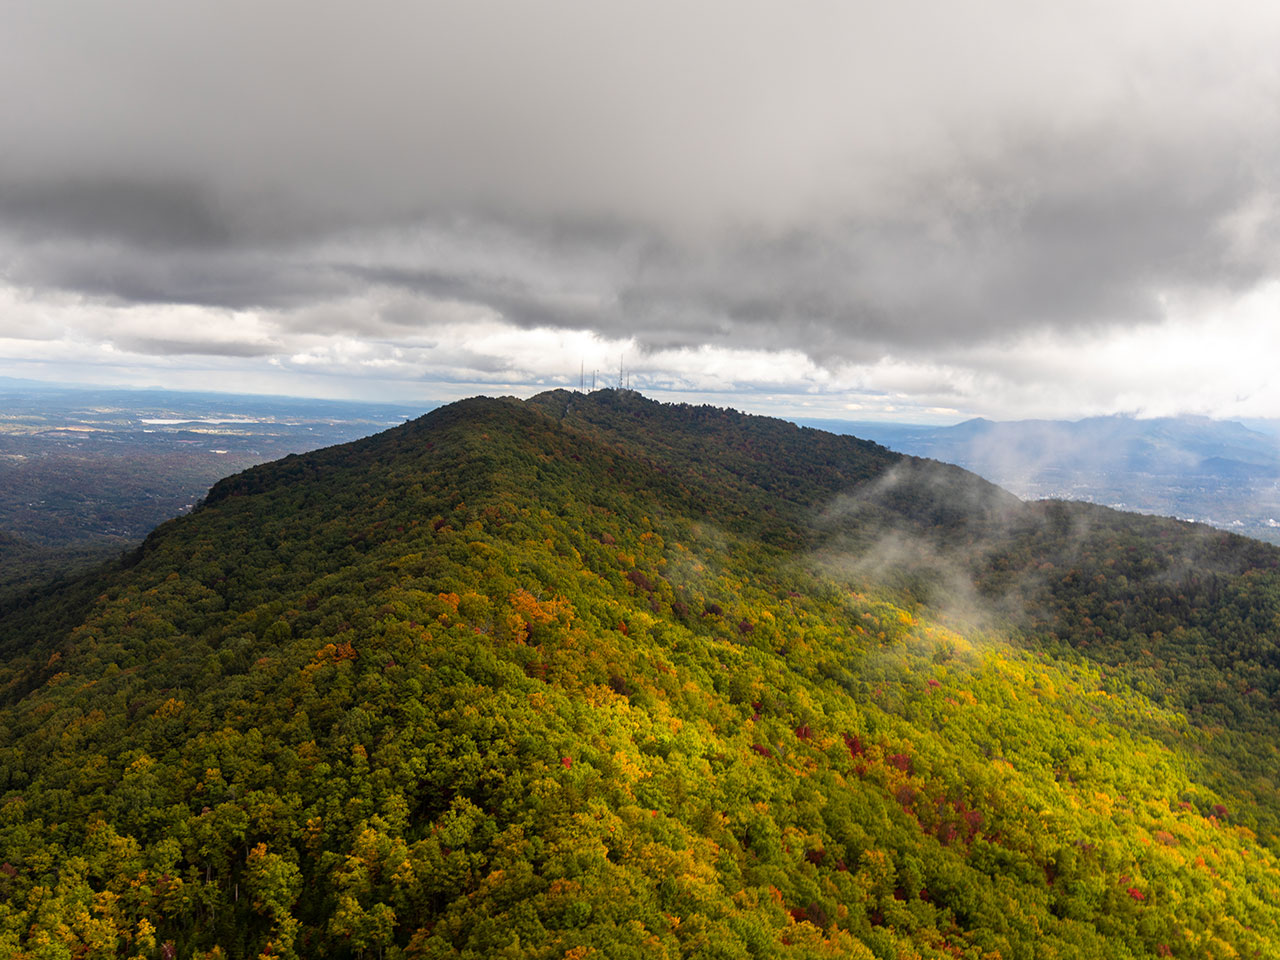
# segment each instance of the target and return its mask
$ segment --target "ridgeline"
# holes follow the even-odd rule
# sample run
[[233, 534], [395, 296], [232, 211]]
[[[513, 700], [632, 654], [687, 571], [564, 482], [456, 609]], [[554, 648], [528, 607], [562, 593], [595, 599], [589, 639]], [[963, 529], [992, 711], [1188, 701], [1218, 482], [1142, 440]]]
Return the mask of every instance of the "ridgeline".
[[1280, 550], [1197, 526], [1079, 504], [1025, 503], [960, 468], [898, 455], [865, 441], [713, 408], [661, 405], [630, 391], [460, 401], [377, 436], [260, 466], [219, 482], [192, 513], [164, 524], [128, 559], [6, 602], [0, 618], [0, 955], [20, 958], [489, 957], [1217, 958], [1280, 956], [1280, 798], [1275, 785], [1280, 694]]

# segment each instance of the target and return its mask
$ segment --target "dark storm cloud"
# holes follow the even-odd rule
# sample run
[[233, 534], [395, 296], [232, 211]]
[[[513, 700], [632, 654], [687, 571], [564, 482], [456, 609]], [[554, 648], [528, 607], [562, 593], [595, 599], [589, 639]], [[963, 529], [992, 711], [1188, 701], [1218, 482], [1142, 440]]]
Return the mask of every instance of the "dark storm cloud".
[[78, 293], [117, 304], [191, 304], [230, 309], [289, 309], [347, 293], [352, 280], [329, 269], [324, 263], [287, 249], [228, 244], [213, 248], [202, 246], [131, 244], [118, 235], [91, 237], [65, 235], [36, 242], [0, 231], [0, 274], [25, 286]]
[[[575, 328], [592, 328], [616, 326], [616, 319], [599, 309], [598, 305], [581, 305], [568, 298], [557, 299], [553, 292], [545, 292], [514, 281], [509, 277], [482, 277], [471, 275], [458, 275], [429, 270], [410, 270], [382, 267], [378, 268], [353, 268], [351, 275], [370, 284], [403, 288], [440, 300], [457, 301], [486, 306], [509, 321], [525, 327], [559, 326]], [[404, 325], [414, 324], [413, 315], [403, 315], [400, 321]]]
[[160, 356], [186, 355], [205, 356], [237, 357], [241, 358], [267, 356], [279, 351], [279, 343], [257, 344], [196, 339], [192, 340], [167, 339], [151, 337], [116, 337], [111, 340], [118, 348], [149, 355]]
[[0, 184], [0, 221], [26, 242], [70, 240], [110, 240], [144, 250], [173, 246], [205, 248], [225, 243], [231, 238], [228, 226], [219, 217], [214, 204], [200, 187], [189, 184], [112, 179], [108, 180], [22, 181]]
[[[0, 100], [0, 276], [14, 284], [130, 303], [173, 303], [281, 311], [280, 328], [375, 337], [434, 323], [433, 303], [472, 305], [520, 326], [590, 329], [653, 349], [706, 344], [804, 350], [822, 363], [1006, 340], [1021, 332], [1138, 324], [1160, 318], [1167, 293], [1239, 293], [1276, 274], [1280, 151], [1275, 17], [1255, 4], [1212, 11], [1175, 4], [990, 4], [980, 30], [970, 12], [948, 4], [588, 4], [377, 3], [359, 10], [293, 2], [93, 5], [52, 1], [0, 10], [0, 84], [29, 94]], [[165, 330], [134, 349], [168, 349]]]

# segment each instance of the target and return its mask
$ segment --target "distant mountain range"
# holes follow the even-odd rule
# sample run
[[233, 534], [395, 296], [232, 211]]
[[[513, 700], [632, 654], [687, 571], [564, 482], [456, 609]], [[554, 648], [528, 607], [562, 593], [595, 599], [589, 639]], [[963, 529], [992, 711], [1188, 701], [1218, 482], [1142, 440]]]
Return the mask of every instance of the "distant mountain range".
[[901, 452], [958, 464], [1026, 499], [1053, 498], [1082, 500], [1139, 512], [1190, 519], [1280, 543], [1280, 438], [1272, 421], [1234, 422], [1195, 417], [1141, 419], [1129, 416], [1106, 416], [1073, 421], [1035, 420], [998, 422], [977, 418], [950, 427], [829, 420], [803, 420], [802, 424], [870, 439]]

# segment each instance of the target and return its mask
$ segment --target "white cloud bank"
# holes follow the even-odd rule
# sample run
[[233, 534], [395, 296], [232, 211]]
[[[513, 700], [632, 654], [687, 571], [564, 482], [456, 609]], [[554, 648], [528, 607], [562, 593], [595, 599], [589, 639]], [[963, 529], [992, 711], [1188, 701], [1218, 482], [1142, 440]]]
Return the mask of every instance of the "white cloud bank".
[[[312, 307], [280, 312], [165, 305], [106, 306], [71, 297], [41, 300], [0, 289], [0, 374], [67, 380], [69, 371], [93, 382], [145, 384], [427, 402], [449, 400], [479, 392], [525, 395], [556, 387], [577, 388], [581, 371], [587, 385], [615, 386], [623, 364], [630, 385], [660, 399], [724, 403], [759, 412], [798, 416], [943, 422], [977, 414], [993, 418], [1074, 417], [1120, 411], [1156, 416], [1185, 412], [1224, 417], [1273, 416], [1280, 407], [1280, 382], [1272, 360], [1280, 351], [1280, 281], [1221, 304], [1170, 305], [1168, 319], [1137, 327], [1102, 327], [1089, 332], [1038, 331], [913, 356], [889, 353], [823, 364], [801, 349], [750, 348], [718, 343], [646, 349], [633, 338], [609, 338], [590, 330], [515, 326], [495, 313], [397, 295], [331, 306], [334, 315], [321, 324]], [[353, 334], [336, 321], [344, 309], [367, 317], [415, 315], [414, 323], [386, 323], [381, 335]]]

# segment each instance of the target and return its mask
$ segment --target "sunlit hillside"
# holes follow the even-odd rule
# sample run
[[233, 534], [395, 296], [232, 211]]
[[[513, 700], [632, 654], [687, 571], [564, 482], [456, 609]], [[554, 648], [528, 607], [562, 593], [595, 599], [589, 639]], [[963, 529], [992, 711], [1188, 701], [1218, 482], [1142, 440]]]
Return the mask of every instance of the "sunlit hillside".
[[126, 561], [4, 608], [0, 635], [0, 954], [17, 957], [900, 958], [1272, 957], [1280, 951], [1280, 804], [1275, 793], [1280, 551], [1205, 528], [1074, 504], [1026, 504], [961, 469], [900, 456], [871, 443], [715, 408], [660, 405], [628, 391], [556, 392], [528, 400], [466, 400], [374, 437], [264, 465], [219, 482], [198, 510], [162, 526]]

